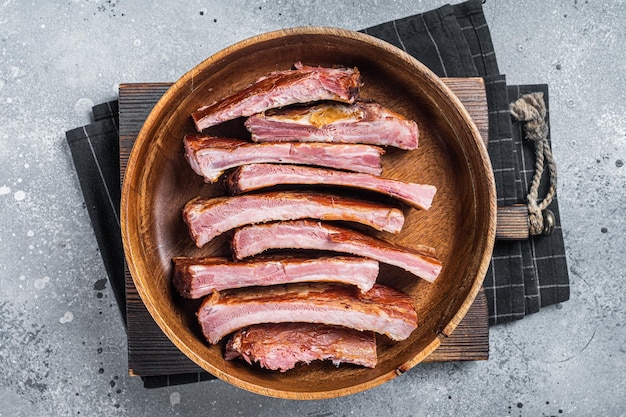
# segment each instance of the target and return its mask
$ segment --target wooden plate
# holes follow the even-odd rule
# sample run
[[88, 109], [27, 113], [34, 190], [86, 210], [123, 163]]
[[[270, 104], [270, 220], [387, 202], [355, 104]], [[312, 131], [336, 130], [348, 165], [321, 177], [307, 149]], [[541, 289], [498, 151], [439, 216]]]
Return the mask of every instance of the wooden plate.
[[[137, 290], [154, 320], [178, 348], [201, 367], [224, 381], [253, 392], [270, 396], [298, 399], [330, 398], [354, 393], [373, 387], [400, 375], [420, 362], [438, 347], [443, 339], [452, 332], [468, 310], [479, 290], [488, 267], [495, 236], [496, 205], [494, 181], [488, 156], [476, 128], [459, 100], [431, 71], [409, 55], [386, 43], [364, 34], [331, 28], [307, 27], [271, 32], [238, 43], [212, 56], [188, 72], [169, 89], [150, 114], [138, 136], [129, 160], [122, 192], [122, 233], [126, 259]], [[184, 158], [182, 140], [184, 134], [195, 131], [190, 115], [196, 109], [244, 87], [272, 71], [288, 69], [297, 61], [312, 65], [342, 65], [359, 67], [364, 81], [361, 97], [375, 100], [417, 122], [421, 130], [420, 148], [412, 152], [389, 149], [384, 157], [384, 176], [435, 185], [439, 188], [432, 208], [426, 212], [407, 208], [405, 228], [398, 236], [377, 233], [382, 237], [407, 246], [423, 244], [435, 247], [444, 266], [441, 275], [433, 285], [394, 267], [382, 265], [379, 281], [409, 293], [414, 298], [420, 323], [409, 339], [394, 343], [383, 337], [378, 338], [379, 363], [375, 370], [346, 365], [335, 368], [331, 363], [314, 363], [283, 373], [266, 371], [239, 361], [224, 361], [221, 345], [210, 346], [202, 336], [194, 314], [199, 303], [180, 298], [171, 287], [172, 256], [229, 255], [226, 233], [201, 249], [195, 247], [182, 220], [181, 211], [186, 202], [197, 195], [213, 196], [223, 194], [220, 185], [208, 185], [191, 170]], [[217, 128], [224, 135], [243, 135], [241, 124], [236, 121]]]

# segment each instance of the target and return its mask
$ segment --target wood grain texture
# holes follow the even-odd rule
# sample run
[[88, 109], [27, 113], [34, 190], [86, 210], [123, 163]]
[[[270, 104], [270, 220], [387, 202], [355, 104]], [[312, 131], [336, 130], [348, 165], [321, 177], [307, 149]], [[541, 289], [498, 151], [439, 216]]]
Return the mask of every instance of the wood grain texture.
[[[203, 372], [201, 368], [184, 355], [164, 334], [150, 315], [138, 294], [129, 271], [125, 268], [126, 286], [128, 341], [128, 358], [130, 374], [138, 376], [171, 375], [184, 373]], [[442, 344], [423, 361], [428, 362], [486, 360], [489, 356], [489, 337], [487, 304], [485, 294], [481, 291], [464, 318], [452, 334], [443, 340]], [[119, 91], [120, 115], [120, 158], [121, 178], [123, 179], [128, 159], [137, 134], [150, 111], [166, 90], [170, 87], [172, 83], [142, 83], [140, 84], [121, 84]], [[443, 80], [457, 95], [467, 108], [486, 143], [488, 128], [486, 100], [483, 81], [479, 78], [444, 78]]]
[[[178, 348], [197, 364], [224, 381], [259, 394], [294, 399], [310, 399], [342, 396], [368, 389], [392, 379], [424, 360], [454, 331], [470, 308], [479, 291], [490, 261], [496, 226], [495, 186], [488, 156], [480, 135], [460, 101], [441, 81], [412, 57], [372, 37], [344, 30], [324, 28], [299, 28], [270, 33], [242, 42], [215, 54], [179, 79], [155, 106], [138, 135], [127, 166], [121, 201], [122, 233], [127, 260], [137, 292], [159, 326]], [[180, 216], [181, 206], [197, 195], [211, 196], [224, 194], [220, 187], [205, 183], [193, 173], [183, 157], [182, 135], [196, 131], [188, 115], [199, 107], [238, 90], [271, 71], [288, 68], [296, 61], [325, 66], [336, 65], [339, 56], [343, 65], [359, 67], [365, 82], [360, 94], [363, 99], [372, 99], [416, 121], [421, 128], [420, 149], [409, 152], [388, 149], [383, 162], [383, 175], [387, 177], [432, 184], [438, 187], [437, 201], [429, 211], [407, 210], [404, 233], [394, 236], [372, 233], [401, 245], [425, 244], [435, 247], [444, 267], [438, 281], [430, 284], [396, 268], [382, 264], [378, 282], [403, 290], [413, 297], [421, 324], [406, 341], [391, 343], [383, 338], [378, 339], [379, 365], [374, 369], [343, 367], [336, 369], [327, 363], [318, 363], [281, 374], [271, 374], [237, 361], [224, 361], [221, 345], [208, 345], [199, 333], [193, 306], [176, 296], [171, 287], [171, 260], [173, 256], [223, 256], [228, 254], [227, 236], [218, 237], [201, 249], [195, 247]], [[211, 133], [230, 136], [231, 127], [224, 123]]]
[[528, 207], [522, 204], [518, 205], [498, 207], [497, 213], [497, 220], [496, 239], [501, 240], [524, 240], [528, 239], [530, 235], [529, 226], [529, 218]]

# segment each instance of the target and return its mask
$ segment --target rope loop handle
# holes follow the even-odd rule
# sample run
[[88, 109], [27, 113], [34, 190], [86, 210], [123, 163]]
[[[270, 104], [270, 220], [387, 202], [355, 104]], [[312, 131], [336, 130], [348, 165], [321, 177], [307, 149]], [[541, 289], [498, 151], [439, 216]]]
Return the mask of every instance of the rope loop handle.
[[[535, 143], [535, 170], [527, 198], [530, 228], [530, 235], [550, 234], [554, 226], [554, 214], [547, 208], [551, 202], [556, 192], [557, 174], [556, 164], [547, 139], [549, 128], [545, 119], [546, 109], [542, 91], [524, 95], [510, 105], [510, 112], [514, 119], [521, 122], [526, 122], [524, 128], [526, 139], [531, 140]], [[549, 189], [544, 199], [539, 203], [538, 189], [544, 170], [544, 164], [548, 166], [549, 184]]]

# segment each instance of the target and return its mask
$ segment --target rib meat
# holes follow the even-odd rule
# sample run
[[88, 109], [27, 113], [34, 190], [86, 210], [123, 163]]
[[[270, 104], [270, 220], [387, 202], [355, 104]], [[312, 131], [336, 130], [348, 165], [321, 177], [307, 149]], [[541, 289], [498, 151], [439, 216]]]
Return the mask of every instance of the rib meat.
[[245, 262], [235, 262], [222, 258], [199, 258], [177, 257], [173, 258], [174, 268], [173, 283], [178, 292], [185, 298], [197, 299], [209, 294], [213, 291], [221, 291], [227, 289], [254, 286], [264, 286], [300, 282], [338, 282], [357, 286], [363, 292], [368, 291], [375, 283], [379, 270], [378, 262], [367, 258], [342, 256], [332, 257], [302, 258], [291, 257], [256, 259]]
[[236, 194], [284, 184], [310, 185], [326, 185], [358, 188], [385, 194], [400, 200], [418, 209], [429, 209], [437, 189], [431, 185], [425, 185], [384, 178], [368, 174], [356, 173], [313, 167], [273, 164], [252, 164], [239, 167], [228, 175], [226, 184], [231, 194]]
[[256, 142], [281, 141], [359, 143], [398, 147], [402, 149], [411, 150], [417, 148], [419, 135], [418, 126], [413, 120], [409, 120], [401, 115], [374, 102], [358, 102], [353, 104], [333, 103], [321, 103], [313, 105], [274, 109], [253, 115], [246, 120], [245, 125], [252, 135], [252, 140]]
[[440, 261], [435, 257], [434, 249], [424, 246], [417, 248], [400, 247], [389, 242], [366, 235], [350, 229], [311, 220], [299, 220], [247, 226], [236, 230], [231, 241], [233, 254], [236, 259], [241, 259], [258, 254], [271, 249], [307, 249], [324, 250], [354, 254], [377, 260], [383, 263], [397, 266], [419, 277], [431, 282], [439, 275], [442, 266]]
[[206, 182], [215, 182], [225, 170], [246, 164], [257, 163], [279, 163], [309, 165], [314, 165], [378, 175], [382, 174], [382, 163], [381, 158], [384, 152], [381, 148], [372, 145], [352, 144], [304, 143], [263, 143], [257, 144], [238, 139], [224, 138], [198, 134], [185, 136], [183, 141], [185, 149], [185, 157], [194, 171], [199, 175], [203, 176]]
[[374, 331], [385, 335], [394, 340], [405, 340], [417, 326], [417, 317], [412, 298], [403, 292], [376, 283], [367, 293], [362, 293], [353, 286], [325, 283], [300, 283], [294, 284], [227, 290], [220, 292], [215, 292], [203, 302], [197, 314], [198, 319], [204, 335], [209, 342], [214, 344], [228, 334], [250, 325], [264, 323], [303, 322], [343, 326], [362, 331]]
[[228, 342], [225, 349], [225, 360], [231, 360], [241, 357], [249, 363], [258, 362], [261, 367], [272, 370], [279, 370], [283, 372], [293, 368], [299, 363], [303, 362], [307, 364], [315, 360], [331, 360], [337, 367], [341, 363], [348, 363], [373, 368], [377, 365], [376, 339], [374, 332], [369, 331], [363, 332], [343, 327], [311, 323], [270, 323], [251, 326], [235, 332]]
[[243, 116], [249, 116], [271, 108], [275, 108], [297, 103], [304, 103], [322, 100], [333, 100], [350, 103], [354, 102], [358, 94], [361, 83], [360, 73], [357, 68], [328, 68], [307, 66], [297, 62], [294, 70], [278, 71], [261, 78], [251, 85], [210, 105], [203, 107], [192, 113], [192, 117], [195, 123], [196, 129], [200, 131], [214, 125]]
[[183, 210], [183, 217], [197, 246], [201, 247], [215, 237], [229, 230], [245, 225], [275, 221], [307, 218], [355, 222], [367, 225], [378, 230], [394, 233], [399, 233], [404, 223], [404, 216], [401, 210], [384, 204], [334, 195], [309, 192], [267, 192], [267, 193], [243, 195], [231, 197], [217, 197], [209, 199], [198, 197], [187, 203]]

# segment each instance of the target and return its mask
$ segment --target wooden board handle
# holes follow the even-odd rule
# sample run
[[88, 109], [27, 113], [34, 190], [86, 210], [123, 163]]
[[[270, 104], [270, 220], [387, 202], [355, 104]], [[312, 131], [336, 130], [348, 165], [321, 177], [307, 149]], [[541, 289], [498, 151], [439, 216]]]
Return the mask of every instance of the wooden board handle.
[[501, 240], [523, 240], [528, 239], [530, 235], [529, 230], [528, 209], [526, 205], [519, 204], [517, 205], [497, 207], [497, 214], [496, 239]]

